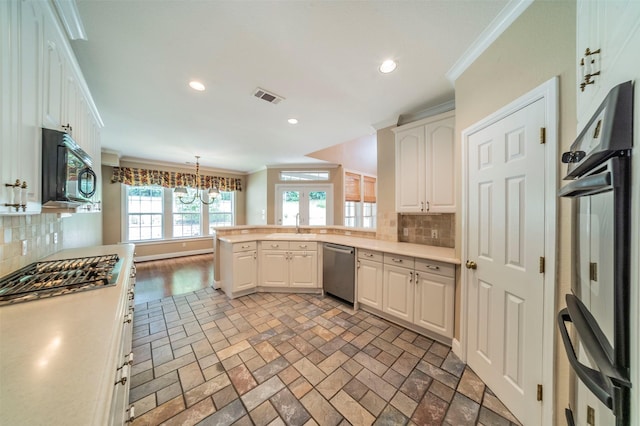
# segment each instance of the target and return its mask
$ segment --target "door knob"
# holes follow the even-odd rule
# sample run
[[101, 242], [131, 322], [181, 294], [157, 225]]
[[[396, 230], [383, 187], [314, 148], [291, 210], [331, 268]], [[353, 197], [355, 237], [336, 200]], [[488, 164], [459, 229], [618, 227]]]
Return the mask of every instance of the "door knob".
[[477, 265], [474, 261], [470, 261], [468, 260], [465, 265], [467, 269], [477, 269]]

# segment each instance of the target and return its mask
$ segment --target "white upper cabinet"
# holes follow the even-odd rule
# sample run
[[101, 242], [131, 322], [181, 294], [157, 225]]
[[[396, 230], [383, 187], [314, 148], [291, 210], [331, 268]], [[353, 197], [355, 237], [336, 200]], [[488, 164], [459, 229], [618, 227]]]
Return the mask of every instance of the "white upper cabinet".
[[[71, 135], [92, 158], [94, 168], [99, 174], [101, 158], [99, 137], [102, 124], [72, 50], [50, 2], [34, 0], [0, 2], [0, 121], [0, 214], [32, 214], [41, 212], [41, 127], [59, 130], [68, 123], [74, 130]], [[98, 191], [93, 202], [100, 201], [100, 179], [98, 179]], [[27, 206], [16, 208], [5, 204], [18, 204]], [[18, 187], [6, 186], [20, 182]]]
[[401, 212], [418, 212], [451, 213], [456, 211], [455, 198], [455, 178], [454, 143], [455, 115], [454, 110], [412, 123], [394, 129], [396, 144], [396, 211]]

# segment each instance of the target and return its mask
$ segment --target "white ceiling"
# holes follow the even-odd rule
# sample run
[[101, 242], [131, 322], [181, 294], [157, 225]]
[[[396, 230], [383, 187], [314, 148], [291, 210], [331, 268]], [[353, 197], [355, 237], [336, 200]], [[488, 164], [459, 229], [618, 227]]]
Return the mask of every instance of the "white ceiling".
[[[177, 163], [193, 162], [197, 154], [203, 166], [244, 172], [255, 171], [266, 165], [319, 162], [304, 155], [375, 132], [374, 127], [395, 123], [399, 115], [413, 112], [453, 99], [453, 86], [444, 76], [508, 2], [502, 0], [343, 1], [76, 0], [89, 39], [71, 42], [105, 126], [102, 132], [102, 148], [119, 152], [122, 157]], [[252, 96], [258, 86], [286, 98], [275, 106]], [[385, 76], [376, 69], [388, 57], [398, 61], [397, 71]], [[186, 85], [190, 79], [198, 79], [208, 87], [205, 92], [195, 92]], [[300, 123], [294, 126], [287, 123], [287, 118], [296, 117]]]

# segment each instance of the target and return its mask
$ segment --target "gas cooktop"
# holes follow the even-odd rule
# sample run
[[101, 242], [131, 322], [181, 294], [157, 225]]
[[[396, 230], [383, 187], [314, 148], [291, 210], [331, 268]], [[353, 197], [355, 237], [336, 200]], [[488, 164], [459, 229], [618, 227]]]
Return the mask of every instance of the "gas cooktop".
[[115, 285], [122, 262], [116, 254], [97, 256], [36, 262], [26, 266], [0, 279], [0, 305], [11, 304], [72, 293]]

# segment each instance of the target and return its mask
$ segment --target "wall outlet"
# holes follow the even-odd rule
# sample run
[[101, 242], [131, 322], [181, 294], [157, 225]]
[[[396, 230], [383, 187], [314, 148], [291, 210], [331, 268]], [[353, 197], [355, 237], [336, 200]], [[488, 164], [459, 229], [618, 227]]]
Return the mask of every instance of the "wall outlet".
[[53, 244], [58, 244], [58, 234], [59, 233], [55, 232], [53, 234]]
[[438, 230], [436, 229], [432, 229], [431, 232], [431, 238], [433, 239], [437, 239], [438, 237]]
[[27, 240], [21, 240], [21, 254], [22, 256], [26, 256], [28, 251], [28, 245]]

